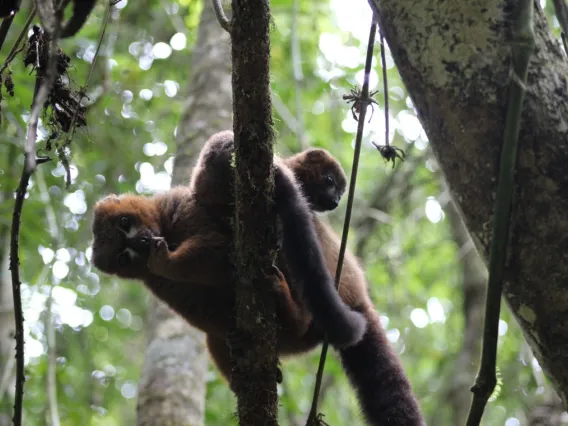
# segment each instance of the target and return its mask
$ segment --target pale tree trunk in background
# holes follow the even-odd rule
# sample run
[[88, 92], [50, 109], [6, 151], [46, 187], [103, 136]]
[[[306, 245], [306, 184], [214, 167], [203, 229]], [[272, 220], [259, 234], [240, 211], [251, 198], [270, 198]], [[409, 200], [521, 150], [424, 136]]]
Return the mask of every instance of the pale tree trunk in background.
[[13, 400], [15, 380], [15, 341], [13, 336], [15, 329], [12, 290], [9, 267], [8, 268], [9, 252], [9, 229], [0, 226], [0, 426], [7, 426], [11, 423], [11, 409], [13, 405]]
[[[9, 253], [10, 229], [8, 225], [0, 224], [0, 426], [7, 426], [12, 424], [11, 417], [13, 406], [15, 387], [15, 341], [14, 337], [15, 329], [13, 298], [11, 275], [9, 269]], [[17, 154], [16, 145], [11, 144], [5, 162], [6, 166], [15, 164], [15, 158]], [[0, 194], [0, 204], [6, 203], [13, 197], [12, 188], [4, 186], [3, 190]], [[11, 172], [15, 177], [15, 172], [12, 168]], [[5, 173], [10, 173], [10, 170], [5, 169]]]
[[[153, 298], [149, 326], [149, 342], [140, 382], [137, 408], [138, 426], [156, 425], [163, 426], [195, 426], [203, 424], [206, 391], [205, 380], [208, 359], [203, 334], [190, 326], [180, 317], [159, 301]], [[206, 0], [201, 19], [197, 41], [191, 59], [191, 77], [184, 113], [178, 127], [178, 147], [173, 174], [172, 185], [186, 184], [200, 148], [212, 133], [232, 127], [231, 115], [232, 109], [229, 36], [218, 24], [210, 2]]]
[[[455, 0], [433, 4], [430, 0], [369, 0], [390, 47], [394, 61], [406, 86], [457, 204], [461, 211], [468, 229], [482, 257], [487, 261], [499, 158], [502, 148], [510, 68], [511, 46], [506, 19], [505, 4], [515, 7], [518, 2], [499, 0]], [[544, 15], [537, 4], [535, 10], [536, 48], [531, 60], [519, 142], [514, 213], [512, 217], [510, 250], [505, 274], [504, 297], [520, 325], [536, 357], [566, 405], [568, 401], [568, 201], [568, 104], [567, 87], [568, 63], [559, 46], [559, 41], [552, 38]], [[372, 11], [362, 24], [370, 25]]]
[[464, 224], [454, 203], [450, 201], [444, 209], [448, 217], [454, 239], [458, 247], [462, 272], [463, 300], [462, 311], [464, 318], [464, 326], [462, 347], [455, 365], [453, 377], [448, 390], [448, 396], [453, 413], [452, 424], [457, 425], [465, 424], [472, 397], [470, 388], [476, 375], [481, 352], [481, 345], [483, 330], [483, 320], [485, 305], [487, 270], [482, 260], [476, 250]]
[[562, 402], [557, 395], [552, 395], [551, 391], [545, 390], [546, 393], [544, 397], [544, 401], [532, 408], [528, 414], [527, 426], [568, 426], [568, 415], [564, 410]]

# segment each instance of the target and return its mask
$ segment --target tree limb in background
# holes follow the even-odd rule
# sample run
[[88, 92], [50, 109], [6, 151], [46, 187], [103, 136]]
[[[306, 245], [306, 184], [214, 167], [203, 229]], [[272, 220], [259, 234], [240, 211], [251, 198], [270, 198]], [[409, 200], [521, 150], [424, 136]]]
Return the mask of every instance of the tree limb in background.
[[20, 288], [21, 284], [19, 269], [19, 239], [22, 210], [29, 180], [35, 169], [37, 164], [45, 161], [45, 159], [36, 159], [35, 148], [39, 116], [42, 109], [55, 80], [59, 25], [61, 17], [57, 16], [57, 22], [53, 33], [50, 38], [46, 70], [36, 77], [36, 89], [34, 93], [32, 107], [28, 122], [28, 131], [24, 154], [25, 159], [21, 177], [16, 193], [11, 229], [10, 260], [14, 303], [16, 352], [16, 386], [13, 421], [14, 426], [21, 426], [24, 380], [24, 359], [23, 318]]
[[[452, 425], [462, 425], [466, 421], [471, 396], [467, 387], [475, 375], [475, 367], [478, 363], [483, 329], [483, 316], [487, 277], [486, 268], [481, 258], [475, 249], [464, 223], [454, 202], [450, 201], [444, 209], [448, 218], [453, 238], [459, 251], [458, 255], [461, 271], [462, 312], [464, 320], [462, 346], [454, 365], [452, 379], [448, 381], [447, 391], [442, 395], [443, 401], [449, 401], [453, 412]], [[439, 177], [443, 180], [442, 174], [438, 173]]]
[[566, 5], [565, 0], [554, 0], [555, 13], [561, 28], [561, 36], [566, 54], [568, 55], [567, 36], [568, 38], [568, 8]]
[[[151, 298], [147, 331], [148, 339], [138, 388], [136, 422], [137, 426], [172, 425], [184, 425], [199, 426], [204, 424], [208, 356], [203, 333], [190, 325], [181, 317], [156, 297]], [[219, 29], [211, 2], [205, 2], [199, 23], [195, 45], [185, 67], [191, 74], [184, 96], [184, 110], [179, 120], [176, 141], [177, 146], [172, 177], [172, 186], [187, 184], [193, 166], [202, 146], [212, 134], [232, 127], [232, 99], [230, 54], [230, 38], [228, 33]]]
[[293, 114], [283, 102], [277, 94], [274, 94], [272, 100], [274, 108], [277, 113], [291, 132], [295, 134], [299, 141], [300, 141], [301, 149], [305, 149], [311, 145], [311, 140], [310, 136], [306, 133], [302, 123]]
[[[57, 368], [57, 346], [53, 312], [53, 291], [56, 284], [51, 280], [49, 287], [49, 293], [46, 302], [44, 323], [46, 331], [45, 334], [47, 346], [47, 360], [46, 383], [47, 405], [49, 410], [50, 426], [60, 426], [61, 423], [58, 409], [57, 390], [57, 376], [56, 372]], [[56, 214], [46, 182], [43, 171], [40, 167], [36, 174], [38, 187], [40, 192], [40, 196], [45, 208], [45, 216], [51, 240], [51, 246], [55, 252], [58, 247], [63, 247], [62, 234], [58, 222]], [[37, 281], [38, 285], [43, 285], [47, 278], [50, 268], [44, 267]]]
[[[86, 109], [81, 107], [81, 103], [86, 94], [90, 79], [93, 73], [94, 69], [100, 50], [113, 6], [117, 2], [110, 1], [103, 19], [103, 22], [101, 30], [94, 55], [84, 84], [78, 92], [76, 103], [64, 143], [58, 148], [61, 150], [69, 146], [74, 136], [77, 120], [80, 110], [84, 116]], [[66, 167], [66, 188], [69, 188], [71, 181], [70, 171], [69, 167]]]
[[[347, 242], [352, 209], [354, 198], [356, 180], [364, 126], [367, 107], [370, 103], [369, 92], [369, 80], [372, 63], [375, 38], [377, 30], [377, 23], [373, 20], [370, 29], [365, 66], [364, 79], [360, 96], [356, 101], [363, 105], [359, 110], [358, 124], [349, 190], [341, 242], [335, 276], [335, 287], [339, 288], [341, 275]], [[321, 424], [321, 415], [318, 411], [318, 404], [328, 346], [329, 346], [327, 336], [325, 336], [320, 357], [311, 409], [307, 422], [308, 426]]]
[[300, 150], [304, 150], [308, 148], [309, 144], [305, 129], [303, 117], [302, 96], [302, 89], [301, 87], [303, 79], [301, 51], [301, 47], [299, 35], [298, 20], [300, 5], [300, 0], [294, 0], [291, 15], [291, 47], [291, 54], [294, 84], [296, 133], [296, 137], [298, 138]]
[[[408, 186], [414, 186], [414, 182], [410, 179], [415, 172], [419, 164], [423, 163], [429, 154], [426, 152], [416, 155], [411, 154], [417, 150], [412, 150], [409, 156], [410, 161], [406, 162], [405, 167], [399, 167], [389, 174], [387, 180], [381, 185], [377, 186], [371, 195], [367, 208], [375, 211], [379, 210], [384, 212], [388, 211], [388, 204], [400, 194], [408, 190]], [[355, 251], [356, 256], [360, 258], [364, 257], [367, 244], [372, 236], [378, 223], [377, 215], [364, 214], [366, 215], [360, 215], [358, 222], [353, 226], [359, 231]]]
[[212, 0], [213, 7], [218, 21], [221, 27], [229, 33], [231, 33], [231, 23], [227, 17], [226, 16], [224, 12], [222, 4], [222, 0]]
[[273, 148], [274, 138], [272, 125], [269, 65], [270, 59], [270, 40], [269, 36], [270, 14], [268, 3], [264, 0], [233, 0], [232, 7], [233, 17], [230, 26], [233, 70], [232, 75], [235, 148], [235, 265], [238, 278], [236, 289], [236, 332], [231, 334], [230, 345], [233, 368], [231, 382], [237, 395], [239, 420], [241, 425], [277, 425], [277, 398], [276, 387], [278, 355], [277, 350], [274, 295], [269, 278], [277, 249], [274, 203]]
[[481, 363], [479, 372], [472, 390], [474, 394], [466, 426], [476, 426], [480, 424], [485, 406], [496, 385], [496, 361], [500, 310], [503, 281], [509, 237], [510, 218], [515, 188], [514, 181], [519, 133], [528, 68], [535, 44], [535, 38], [533, 24], [533, 9], [534, 5], [532, 0], [522, 0], [518, 4], [512, 24], [512, 67], [510, 78], [509, 95], [503, 145], [501, 155], [495, 202], [489, 263], [489, 275], [486, 300], [486, 308]]

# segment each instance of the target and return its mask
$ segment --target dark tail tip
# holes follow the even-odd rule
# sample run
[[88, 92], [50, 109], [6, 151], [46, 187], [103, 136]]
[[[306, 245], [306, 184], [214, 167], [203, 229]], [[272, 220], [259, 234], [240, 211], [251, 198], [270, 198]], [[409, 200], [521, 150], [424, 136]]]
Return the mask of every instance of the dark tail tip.
[[418, 403], [413, 394], [410, 383], [397, 356], [393, 351], [380, 324], [378, 316], [375, 312], [370, 312], [366, 315], [368, 320], [367, 330], [361, 341], [355, 345], [345, 349], [340, 349], [340, 357], [345, 370], [354, 388], [356, 389], [361, 406], [369, 425], [376, 426], [424, 426], [425, 422]]

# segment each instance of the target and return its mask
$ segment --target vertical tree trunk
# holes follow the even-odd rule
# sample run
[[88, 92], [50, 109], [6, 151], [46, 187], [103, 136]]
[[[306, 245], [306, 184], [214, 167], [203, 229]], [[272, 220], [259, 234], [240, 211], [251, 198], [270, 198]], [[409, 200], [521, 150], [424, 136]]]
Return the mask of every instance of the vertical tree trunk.
[[[137, 406], [137, 425], [142, 426], [156, 425], [165, 426], [200, 425], [204, 424], [205, 388], [205, 376], [208, 358], [203, 334], [190, 326], [162, 302], [152, 297], [149, 326], [149, 341], [139, 387]], [[172, 185], [187, 184], [193, 163], [200, 149], [211, 134], [231, 127], [231, 111], [232, 99], [230, 73], [229, 35], [218, 26], [210, 1], [206, 1], [201, 18], [197, 41], [193, 51], [190, 69], [192, 73], [184, 113], [178, 127], [178, 148], [175, 160]]]
[[276, 255], [274, 197], [274, 182], [272, 170], [273, 154], [273, 136], [269, 79], [270, 45], [269, 31], [270, 15], [267, 0], [233, 0], [233, 19], [231, 25], [231, 37], [233, 68], [233, 105], [235, 144], [236, 184], [235, 257], [238, 280], [236, 293], [237, 339], [231, 341], [231, 355], [233, 363], [232, 383], [237, 393], [240, 425], [277, 425], [277, 405], [276, 382], [277, 361], [276, 326], [274, 320], [274, 293], [268, 277]]

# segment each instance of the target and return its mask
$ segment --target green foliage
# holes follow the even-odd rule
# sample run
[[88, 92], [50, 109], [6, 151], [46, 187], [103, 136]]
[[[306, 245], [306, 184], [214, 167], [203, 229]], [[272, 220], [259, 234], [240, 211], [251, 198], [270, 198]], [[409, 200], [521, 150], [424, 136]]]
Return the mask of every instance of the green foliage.
[[[88, 110], [88, 130], [79, 130], [71, 146], [72, 188], [64, 188], [64, 170], [55, 158], [34, 175], [22, 217], [21, 256], [27, 336], [26, 426], [49, 424], [48, 400], [45, 389], [48, 372], [46, 302], [53, 291], [57, 398], [61, 425], [129, 425], [135, 423], [135, 391], [144, 352], [147, 293], [138, 283], [112, 279], [97, 272], [89, 263], [90, 211], [96, 200], [107, 193], [133, 191], [148, 193], [169, 183], [178, 122], [190, 73], [189, 60], [202, 4], [195, 0], [172, 1], [140, 0], [114, 12], [87, 92], [93, 105]], [[452, 407], [449, 401], [463, 334], [463, 279], [459, 251], [444, 213], [438, 170], [395, 67], [388, 53], [391, 142], [408, 152], [408, 159], [394, 168], [384, 162], [370, 141], [385, 144], [381, 61], [375, 61], [372, 79], [379, 103], [364, 139], [350, 243], [365, 266], [372, 296], [393, 345], [400, 354], [430, 424], [451, 425]], [[361, 80], [370, 14], [365, 4], [340, 8], [340, 1], [299, 2], [297, 15], [293, 13], [293, 0], [271, 1], [274, 17], [272, 40], [272, 89], [279, 102], [274, 113], [279, 139], [278, 151], [283, 155], [302, 149], [296, 125], [288, 116], [292, 116], [311, 145], [331, 150], [350, 173], [356, 124], [342, 96]], [[500, 392], [488, 406], [485, 425], [499, 425], [514, 416], [522, 422], [528, 409], [538, 403], [544, 380], [508, 310], [504, 312], [501, 323], [508, 327], [499, 343]], [[26, 130], [24, 116], [29, 113], [34, 82], [19, 57], [11, 66], [17, 95], [3, 98], [0, 146], [0, 257], [6, 257], [5, 245], [13, 207], [12, 192], [17, 185], [23, 162], [22, 148]], [[297, 359], [283, 362], [284, 382], [280, 390], [281, 425], [302, 424], [310, 407], [319, 350]], [[357, 402], [337, 359], [328, 357], [321, 409], [330, 425], [363, 425]], [[106, 7], [100, 1], [84, 29], [75, 38], [63, 41], [62, 48], [72, 58], [71, 81], [77, 87], [84, 84]], [[208, 373], [206, 425], [234, 425], [235, 400], [213, 366]], [[167, 44], [181, 28], [187, 45], [161, 60], [153, 57], [159, 42]], [[17, 15], [2, 54], [8, 51], [25, 19], [25, 10]], [[335, 228], [340, 231], [345, 205], [328, 217]], [[0, 413], [10, 411], [9, 395], [0, 395]], [[0, 373], [12, 354], [1, 360]], [[346, 26], [344, 13], [351, 16], [351, 26]], [[302, 73], [294, 72], [294, 63], [300, 64]], [[363, 237], [368, 239], [360, 252], [358, 248]], [[298, 52], [292, 47], [297, 37]]]

